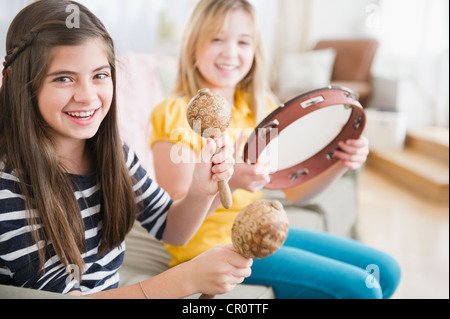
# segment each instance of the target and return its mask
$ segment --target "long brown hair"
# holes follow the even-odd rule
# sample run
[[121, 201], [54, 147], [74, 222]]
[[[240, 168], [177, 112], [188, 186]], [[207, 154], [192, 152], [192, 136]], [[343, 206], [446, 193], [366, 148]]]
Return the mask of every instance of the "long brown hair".
[[175, 85], [174, 93], [178, 95], [191, 96], [195, 96], [199, 90], [205, 86], [203, 77], [197, 67], [196, 52], [203, 49], [210, 41], [216, 37], [223, 27], [226, 18], [231, 11], [240, 9], [249, 13], [253, 19], [253, 25], [255, 37], [255, 55], [252, 68], [245, 78], [238, 84], [238, 88], [245, 94], [248, 94], [252, 110], [257, 121], [263, 119], [267, 114], [271, 108], [268, 104], [267, 96], [271, 95], [268, 83], [267, 74], [267, 63], [259, 22], [253, 6], [247, 0], [201, 0], [194, 9], [187, 23], [182, 40], [179, 59], [178, 74]]
[[[80, 4], [72, 1], [50, 0], [41, 0], [33, 3], [26, 7], [15, 17], [8, 31], [6, 45], [7, 55], [4, 63], [2, 87], [0, 89], [0, 157], [5, 163], [5, 167], [12, 169], [19, 176], [21, 190], [25, 197], [29, 224], [32, 228], [33, 239], [38, 246], [41, 269], [45, 262], [45, 255], [49, 250], [49, 240], [62, 263], [66, 265], [74, 264], [83, 269], [84, 263], [81, 255], [86, 249], [83, 222], [70, 177], [60, 163], [47, 126], [40, 114], [37, 103], [37, 98], [49, 65], [52, 49], [57, 46], [66, 45], [79, 45], [92, 38], [100, 38], [104, 40], [112, 73], [114, 92], [112, 104], [96, 135], [85, 143], [93, 156], [101, 189], [102, 239], [99, 254], [119, 246], [131, 228], [136, 214], [135, 198], [126, 164], [117, 124], [115, 52], [113, 42], [101, 21], [86, 8]], [[79, 12], [79, 25], [73, 28], [67, 27], [67, 20], [71, 10], [65, 12], [69, 5], [75, 5]]]

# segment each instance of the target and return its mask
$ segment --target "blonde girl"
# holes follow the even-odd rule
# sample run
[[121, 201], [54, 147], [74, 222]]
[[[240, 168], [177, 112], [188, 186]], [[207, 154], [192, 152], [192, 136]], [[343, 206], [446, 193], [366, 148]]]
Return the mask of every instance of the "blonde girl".
[[[229, 179], [233, 172], [232, 147], [224, 146], [224, 141], [209, 141], [201, 151], [202, 155], [192, 171], [192, 182], [184, 196], [175, 201], [152, 180], [141, 166], [134, 152], [121, 141], [117, 126], [117, 118], [114, 44], [102, 23], [85, 7], [73, 1], [41, 0], [33, 3], [22, 10], [13, 21], [8, 32], [0, 100], [0, 284], [102, 298], [181, 298], [196, 293], [220, 293], [227, 292], [249, 275], [252, 261], [244, 258], [228, 247], [217, 247], [189, 262], [135, 285], [118, 288], [119, 279], [118, 272], [124, 257], [124, 239], [137, 218], [153, 237], [175, 245], [183, 245], [195, 233], [202, 222], [217, 192], [216, 180]], [[71, 6], [79, 9], [79, 27], [71, 28], [66, 25]], [[212, 156], [219, 145], [222, 149], [218, 155]], [[72, 274], [80, 272], [81, 276], [77, 278]]]
[[[200, 0], [195, 8], [187, 24], [180, 51], [179, 68], [174, 94], [162, 102], [155, 110], [152, 116], [153, 132], [150, 140], [155, 156], [155, 169], [158, 182], [175, 198], [180, 198], [187, 192], [194, 166], [190, 158], [194, 158], [201, 150], [202, 140], [190, 131], [185, 117], [188, 101], [202, 88], [207, 87], [227, 98], [232, 106], [233, 116], [229, 131], [232, 138], [236, 141], [236, 153], [242, 148], [245, 135], [236, 132], [252, 130], [260, 119], [276, 106], [268, 88], [261, 33], [254, 9], [247, 0]], [[243, 282], [250, 284], [259, 284], [273, 286], [277, 298], [388, 298], [395, 291], [400, 275], [398, 264], [390, 256], [350, 240], [321, 233], [291, 228], [285, 244], [278, 252], [267, 258], [254, 261], [251, 276]], [[225, 210], [216, 199], [212, 207], [216, 209], [204, 222], [186, 246], [166, 246], [172, 257], [171, 266], [184, 262], [215, 246], [231, 244], [231, 226], [237, 214], [247, 205], [262, 196], [258, 191], [269, 181], [268, 169], [261, 164], [249, 165], [237, 161], [234, 174], [229, 183], [233, 193], [233, 205], [230, 210]], [[368, 141], [363, 137], [358, 140], [341, 141], [340, 146], [342, 151], [334, 153], [348, 168], [356, 169], [365, 162], [368, 152]], [[366, 266], [376, 264], [382, 274], [379, 288], [371, 289], [364, 283], [367, 277]], [[175, 179], [184, 181], [174, 184]]]

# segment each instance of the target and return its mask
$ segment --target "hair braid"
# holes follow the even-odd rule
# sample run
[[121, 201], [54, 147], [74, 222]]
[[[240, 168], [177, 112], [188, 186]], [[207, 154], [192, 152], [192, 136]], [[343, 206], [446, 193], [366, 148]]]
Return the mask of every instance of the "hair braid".
[[6, 57], [5, 55], [5, 60], [3, 63], [3, 76], [6, 77], [8, 67], [12, 65], [13, 61], [28, 47], [31, 46], [37, 37], [39, 33], [39, 30], [33, 30], [15, 46], [8, 51]]

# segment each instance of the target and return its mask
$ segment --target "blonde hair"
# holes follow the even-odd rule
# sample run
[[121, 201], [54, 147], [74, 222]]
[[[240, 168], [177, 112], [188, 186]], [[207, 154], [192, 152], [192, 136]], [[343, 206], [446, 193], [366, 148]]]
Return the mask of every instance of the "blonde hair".
[[197, 94], [198, 90], [205, 87], [205, 81], [197, 66], [196, 53], [203, 48], [220, 33], [227, 18], [229, 13], [234, 10], [243, 10], [251, 15], [253, 21], [255, 54], [253, 64], [251, 70], [237, 86], [243, 93], [249, 97], [251, 108], [257, 122], [266, 116], [270, 108], [268, 104], [267, 96], [270, 92], [267, 77], [267, 71], [266, 58], [261, 31], [254, 7], [247, 0], [201, 0], [194, 9], [187, 23], [182, 40], [181, 45], [178, 68], [179, 68], [174, 90], [175, 95], [194, 97]]

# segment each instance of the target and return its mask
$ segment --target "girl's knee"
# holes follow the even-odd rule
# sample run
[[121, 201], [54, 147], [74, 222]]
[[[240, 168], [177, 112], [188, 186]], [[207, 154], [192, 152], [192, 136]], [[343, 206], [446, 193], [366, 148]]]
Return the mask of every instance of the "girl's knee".
[[387, 299], [391, 297], [396, 290], [400, 281], [401, 275], [401, 270], [400, 266], [395, 259], [388, 255], [389, 258], [387, 258], [382, 266], [380, 266], [380, 282], [383, 292], [383, 298]]
[[383, 299], [383, 294], [382, 289], [376, 274], [372, 274], [363, 270], [358, 269], [348, 281], [343, 294], [340, 298], [349, 299]]
[[391, 297], [397, 288], [401, 275], [400, 267], [396, 260], [390, 256], [386, 256], [383, 260], [380, 260], [380, 264], [368, 265], [366, 269], [355, 273], [353, 278], [354, 280], [349, 282], [348, 291], [350, 298], [363, 299], [387, 299]]

